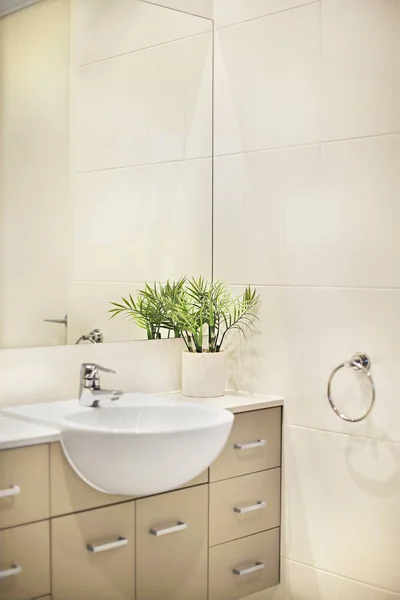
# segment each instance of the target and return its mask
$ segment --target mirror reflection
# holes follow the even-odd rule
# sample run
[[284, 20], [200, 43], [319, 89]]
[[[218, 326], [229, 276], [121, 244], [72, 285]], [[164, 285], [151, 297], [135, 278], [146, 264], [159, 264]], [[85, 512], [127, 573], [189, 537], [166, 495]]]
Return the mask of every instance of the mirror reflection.
[[140, 0], [40, 0], [29, 4], [20, 0], [0, 1], [0, 223], [0, 348], [10, 348], [147, 339], [146, 331], [123, 319], [110, 319], [110, 303], [130, 294], [133, 298], [148, 283], [178, 280], [182, 275], [211, 277], [212, 245], [212, 22], [199, 2], [197, 15], [182, 11], [178, 0], [164, 0], [158, 4]]

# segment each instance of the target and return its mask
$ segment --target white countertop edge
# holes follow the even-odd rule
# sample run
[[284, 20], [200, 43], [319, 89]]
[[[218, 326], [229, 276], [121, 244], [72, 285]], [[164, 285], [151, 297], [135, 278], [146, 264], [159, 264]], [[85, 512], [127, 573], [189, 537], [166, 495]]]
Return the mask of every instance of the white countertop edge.
[[5, 416], [0, 414], [0, 450], [22, 447], [59, 441], [60, 437], [60, 433], [57, 429], [24, 421], [17, 418]]
[[[60, 440], [60, 433], [57, 429], [34, 423], [20, 419], [16, 416], [10, 416], [6, 415], [0, 411], [0, 450], [16, 448], [41, 444], [56, 442]], [[198, 402], [210, 406], [214, 406], [227, 409], [235, 414], [275, 407], [283, 406], [283, 398], [276, 396], [271, 396], [260, 394], [252, 394], [244, 392], [236, 392], [227, 390], [225, 396], [214, 398], [192, 398], [183, 396], [180, 391], [162, 393], [157, 396], [169, 396], [171, 395], [180, 396], [182, 400]]]

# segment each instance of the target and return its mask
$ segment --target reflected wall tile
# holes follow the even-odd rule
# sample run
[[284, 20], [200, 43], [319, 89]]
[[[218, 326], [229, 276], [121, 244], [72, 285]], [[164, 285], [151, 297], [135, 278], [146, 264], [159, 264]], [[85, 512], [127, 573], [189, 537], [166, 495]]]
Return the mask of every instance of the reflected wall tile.
[[[74, 280], [96, 282], [135, 282], [161, 280], [180, 277], [186, 274], [211, 276], [211, 224], [212, 218], [211, 159], [204, 159], [80, 174], [75, 177], [75, 211], [79, 218], [75, 220], [75, 251]], [[91, 225], [94, 213], [96, 217], [95, 225]]]
[[73, 171], [80, 172], [212, 156], [211, 126], [212, 98], [212, 33], [207, 33], [153, 48], [75, 69], [72, 86], [72, 147]]
[[261, 18], [233, 27], [218, 31], [216, 35], [215, 76], [215, 150], [217, 155], [317, 142], [320, 138], [320, 4], [312, 4], [295, 9]]
[[213, 0], [142, 0], [145, 2], [153, 2], [158, 5], [171, 8], [175, 10], [187, 12], [194, 15], [198, 15], [207, 18], [212, 19], [213, 15]]
[[112, 308], [111, 301], [121, 303], [121, 297], [129, 297], [130, 293], [134, 299], [139, 289], [143, 289], [145, 283], [118, 283], [74, 282], [71, 286], [69, 303], [68, 328], [68, 343], [74, 344], [80, 337], [96, 328], [102, 331], [105, 343], [112, 342], [129, 341], [141, 339], [147, 339], [146, 331], [140, 328], [132, 321], [119, 316], [111, 319], [108, 311]]
[[74, 34], [72, 39], [73, 49], [73, 58], [75, 65], [81, 65], [140, 50], [212, 30], [212, 21], [138, 0], [77, 0], [71, 4], [73, 8], [72, 25]]

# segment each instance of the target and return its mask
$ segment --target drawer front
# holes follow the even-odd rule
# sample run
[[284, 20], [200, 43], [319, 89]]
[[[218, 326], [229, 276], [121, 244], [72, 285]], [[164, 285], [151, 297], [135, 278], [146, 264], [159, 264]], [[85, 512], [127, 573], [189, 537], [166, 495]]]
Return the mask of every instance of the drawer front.
[[245, 538], [210, 548], [209, 563], [209, 600], [234, 600], [242, 598], [276, 585], [279, 583], [280, 554], [280, 529], [278, 528]]
[[216, 481], [277, 467], [281, 465], [281, 407], [267, 409], [243, 413], [236, 415], [233, 427], [226, 446], [218, 458], [210, 467], [210, 481]]
[[137, 517], [136, 600], [207, 600], [207, 572], [208, 486], [204, 485], [144, 499], [137, 500]]
[[49, 521], [41, 522], [5, 530], [0, 532], [0, 570], [2, 574], [0, 581], [0, 600], [29, 600], [49, 594], [51, 590], [50, 577], [50, 526]]
[[68, 462], [59, 443], [54, 443], [50, 445], [50, 474], [51, 496], [51, 516], [59, 516], [112, 504], [120, 502], [127, 499], [127, 497], [107, 494], [101, 492], [91, 487], [87, 484], [77, 475]]
[[210, 508], [209, 531], [209, 545], [213, 546], [280, 526], [280, 489], [281, 469], [277, 468], [214, 483], [210, 485]]
[[49, 518], [49, 448], [47, 444], [36, 446], [0, 451], [0, 529]]
[[53, 519], [51, 527], [52, 577], [52, 600], [86, 600], [90, 598], [98, 600], [132, 600], [134, 596], [134, 550], [135, 546], [134, 527], [135, 515], [134, 501], [123, 504]]

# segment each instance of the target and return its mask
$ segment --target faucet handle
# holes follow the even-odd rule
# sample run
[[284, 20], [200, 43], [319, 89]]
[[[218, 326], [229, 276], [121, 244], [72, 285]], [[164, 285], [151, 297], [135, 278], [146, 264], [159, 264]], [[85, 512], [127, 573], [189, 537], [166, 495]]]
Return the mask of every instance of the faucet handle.
[[98, 378], [100, 371], [103, 372], [116, 374], [116, 371], [102, 366], [94, 363], [83, 363], [81, 366], [81, 378], [87, 379], [91, 379]]

